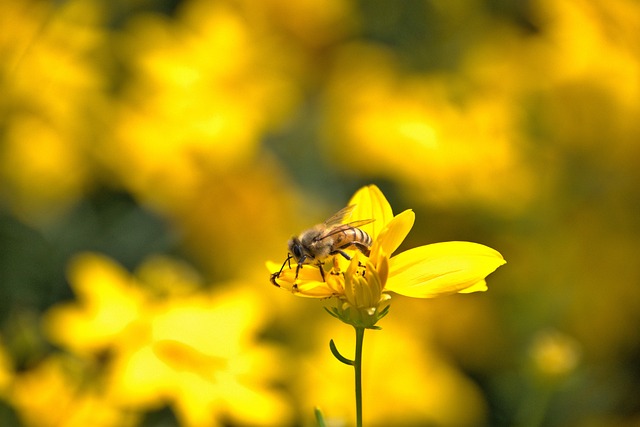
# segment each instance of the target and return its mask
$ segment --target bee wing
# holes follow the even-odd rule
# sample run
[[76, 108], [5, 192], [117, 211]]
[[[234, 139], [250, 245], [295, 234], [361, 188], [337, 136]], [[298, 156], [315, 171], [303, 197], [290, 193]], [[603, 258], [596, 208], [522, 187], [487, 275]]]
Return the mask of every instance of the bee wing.
[[375, 219], [366, 219], [362, 220], [359, 220], [355, 221], [345, 224], [346, 225], [353, 228], [357, 228], [366, 225], [375, 221]]
[[341, 232], [344, 230], [351, 228], [352, 227], [346, 224], [341, 224], [331, 227], [327, 228], [320, 234], [313, 239], [315, 241], [320, 241], [333, 235]]
[[346, 207], [338, 211], [334, 215], [327, 219], [324, 223], [327, 227], [329, 227], [342, 224], [344, 219], [349, 217], [356, 206], [355, 204]]

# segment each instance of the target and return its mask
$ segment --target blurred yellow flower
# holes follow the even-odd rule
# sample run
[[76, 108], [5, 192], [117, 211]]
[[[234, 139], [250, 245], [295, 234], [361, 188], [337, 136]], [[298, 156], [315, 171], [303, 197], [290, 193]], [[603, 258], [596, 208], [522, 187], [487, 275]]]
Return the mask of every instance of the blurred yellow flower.
[[[441, 203], [469, 200], [494, 208], [499, 205], [503, 214], [506, 208], [521, 208], [531, 197], [532, 175], [520, 151], [521, 138], [518, 134], [518, 110], [513, 108], [514, 101], [497, 89], [491, 89], [489, 94], [481, 91], [474, 92], [448, 76], [428, 74], [407, 74], [400, 71], [394, 53], [371, 45], [354, 44], [345, 46], [338, 57], [335, 72], [326, 93], [328, 123], [325, 129], [328, 153], [337, 164], [352, 173], [387, 177], [421, 194], [424, 199]], [[499, 84], [510, 77], [503, 74], [493, 74], [500, 76]], [[485, 78], [477, 86], [482, 87], [488, 83]]]
[[4, 2], [0, 19], [0, 86], [2, 93], [0, 100], [0, 117], [2, 128], [0, 162], [0, 178], [3, 184], [3, 194], [12, 209], [19, 215], [38, 220], [64, 209], [78, 198], [92, 180], [92, 169], [86, 154], [103, 134], [100, 124], [104, 123], [106, 75], [100, 72], [97, 59], [104, 44], [106, 32], [100, 25], [101, 16], [99, 3], [85, 0], [72, 0], [61, 3], [13, 0]]
[[[388, 291], [416, 298], [428, 298], [457, 293], [467, 293], [487, 290], [485, 277], [506, 262], [497, 251], [483, 245], [467, 242], [444, 242], [417, 247], [390, 257], [400, 245], [413, 226], [415, 215], [410, 209], [395, 216], [382, 192], [374, 185], [360, 189], [350, 200], [349, 205], [356, 205], [350, 220], [374, 219], [375, 221], [361, 227], [373, 240], [369, 257], [357, 252], [348, 260], [340, 256], [331, 257], [318, 269], [311, 265], [298, 270], [295, 264], [273, 275], [274, 283], [300, 296], [319, 298], [336, 297], [346, 305], [341, 310], [354, 309], [361, 315], [359, 321], [374, 322], [386, 305]], [[269, 270], [277, 272], [278, 263], [267, 263]]]
[[[570, 2], [556, 2], [552, 0], [537, 0], [532, 3], [536, 17], [544, 31], [534, 53], [543, 55], [548, 68], [546, 77], [553, 79], [554, 83], [574, 82], [583, 85], [584, 89], [591, 85], [604, 89], [607, 96], [611, 96], [624, 107], [637, 110], [640, 87], [638, 76], [640, 69], [638, 50], [640, 45], [637, 35], [637, 29], [640, 24], [640, 5], [634, 0], [613, 0], [601, 3], [594, 3], [588, 0], [577, 0]], [[597, 113], [598, 109], [592, 109]]]
[[[222, 425], [227, 418], [244, 425], [273, 425], [292, 416], [282, 396], [268, 387], [279, 375], [275, 348], [257, 344], [256, 334], [264, 320], [264, 313], [258, 301], [239, 284], [234, 284], [234, 292], [213, 294], [197, 290], [193, 275], [185, 271], [185, 266], [163, 258], [154, 258], [152, 267], [165, 276], [159, 286], [140, 282], [138, 277], [148, 279], [159, 278], [150, 267], [141, 266], [142, 275], [133, 277], [108, 258], [93, 254], [85, 254], [77, 258], [70, 268], [70, 282], [80, 301], [53, 307], [45, 317], [45, 326], [52, 340], [79, 355], [107, 357], [106, 394], [118, 404], [143, 410], [150, 409], [169, 403], [184, 426]], [[174, 294], [168, 287], [169, 282], [178, 286]]]
[[261, 137], [288, 112], [297, 95], [290, 82], [285, 78], [280, 61], [283, 53], [272, 48], [250, 25], [240, 11], [224, 2], [193, 1], [184, 3], [174, 19], [149, 14], [137, 18], [128, 25], [121, 44], [124, 54], [131, 63], [132, 77], [125, 87], [124, 100], [119, 110], [114, 145], [100, 154], [127, 186], [146, 201], [170, 210], [177, 205], [194, 205], [183, 198], [202, 193], [202, 188], [218, 182], [221, 175], [245, 164], [257, 154]]
[[569, 374], [575, 370], [580, 360], [580, 346], [578, 342], [571, 337], [554, 330], [539, 333], [535, 338], [530, 349], [530, 355], [536, 374], [545, 379], [556, 379], [561, 378]]
[[85, 254], [74, 259], [69, 268], [68, 273], [69, 282], [78, 299], [77, 302], [58, 305], [49, 310], [45, 317], [45, 326], [53, 341], [80, 355], [89, 355], [104, 352], [122, 342], [123, 337], [130, 335], [136, 322], [145, 318], [148, 295], [144, 291], [127, 272], [113, 261], [106, 257], [94, 254]]
[[60, 355], [53, 355], [42, 361], [35, 367], [16, 375], [11, 387], [8, 399], [14, 406], [20, 419], [24, 425], [39, 427], [81, 427], [85, 426], [122, 427], [138, 425], [140, 421], [136, 415], [120, 406], [110, 397], [105, 395], [99, 382], [91, 382], [91, 368], [74, 358]]

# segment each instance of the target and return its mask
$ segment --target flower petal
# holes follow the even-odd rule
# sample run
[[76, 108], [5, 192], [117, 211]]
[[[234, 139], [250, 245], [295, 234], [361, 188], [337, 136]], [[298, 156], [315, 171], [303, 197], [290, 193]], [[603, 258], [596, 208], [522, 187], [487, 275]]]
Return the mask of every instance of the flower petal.
[[298, 296], [313, 298], [328, 298], [336, 295], [336, 292], [329, 286], [327, 282], [297, 280], [297, 286], [290, 291]]
[[381, 231], [371, 250], [372, 254], [377, 254], [377, 251], [381, 249], [385, 253], [389, 255], [393, 253], [398, 248], [413, 226], [415, 219], [415, 215], [412, 210], [406, 210], [393, 218]]
[[386, 198], [376, 185], [369, 185], [358, 190], [350, 200], [349, 205], [356, 205], [349, 220], [353, 221], [358, 220], [375, 219], [373, 223], [360, 227], [366, 232], [375, 240], [380, 232], [393, 217], [392, 209]]
[[[326, 282], [322, 281], [322, 277], [317, 266], [306, 264], [299, 270], [297, 280], [296, 275], [297, 264], [292, 264], [290, 269], [287, 265], [275, 280], [278, 286], [300, 296], [315, 298], [327, 298], [335, 295], [336, 293]], [[272, 262], [266, 262], [267, 267], [272, 274], [279, 271], [280, 265]]]
[[473, 285], [458, 292], [460, 293], [464, 293], [483, 292], [488, 290], [487, 284], [485, 279], [479, 281]]
[[403, 252], [390, 259], [390, 271], [386, 289], [407, 296], [421, 298], [428, 298], [461, 292], [486, 291], [486, 284], [482, 284], [486, 276], [505, 263], [502, 255], [493, 249], [480, 244], [467, 242], [445, 242], [422, 246]]

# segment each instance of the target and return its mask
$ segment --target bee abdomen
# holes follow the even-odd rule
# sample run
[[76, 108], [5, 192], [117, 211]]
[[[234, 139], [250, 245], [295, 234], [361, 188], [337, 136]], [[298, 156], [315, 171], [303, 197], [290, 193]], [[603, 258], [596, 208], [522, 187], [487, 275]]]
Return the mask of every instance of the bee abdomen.
[[358, 228], [354, 228], [354, 229], [359, 235], [359, 236], [356, 240], [362, 244], [368, 247], [372, 246], [372, 239], [369, 235], [369, 234]]
[[337, 242], [340, 249], [344, 249], [350, 246], [355, 246], [363, 252], [370, 247], [372, 243], [372, 239], [367, 233], [360, 229], [355, 227], [342, 230], [342, 235], [338, 242]]

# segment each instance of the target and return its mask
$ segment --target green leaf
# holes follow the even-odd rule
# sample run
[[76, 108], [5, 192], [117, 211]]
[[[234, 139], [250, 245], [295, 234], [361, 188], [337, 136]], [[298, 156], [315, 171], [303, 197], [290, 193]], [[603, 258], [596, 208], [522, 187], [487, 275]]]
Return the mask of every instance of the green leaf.
[[315, 407], [314, 409], [315, 417], [319, 427], [326, 427], [326, 424], [325, 424], [322, 412], [319, 407]]

